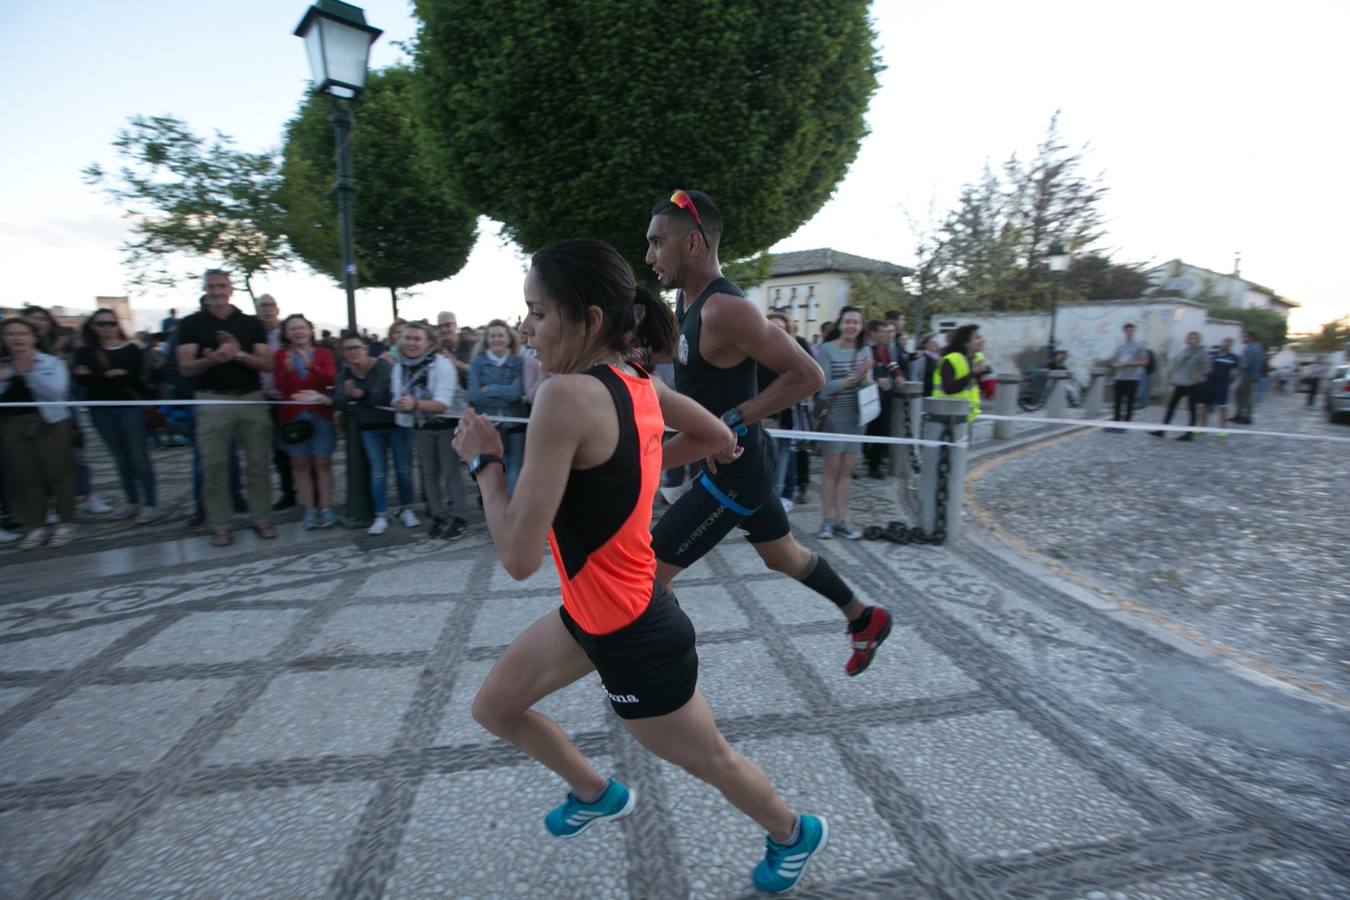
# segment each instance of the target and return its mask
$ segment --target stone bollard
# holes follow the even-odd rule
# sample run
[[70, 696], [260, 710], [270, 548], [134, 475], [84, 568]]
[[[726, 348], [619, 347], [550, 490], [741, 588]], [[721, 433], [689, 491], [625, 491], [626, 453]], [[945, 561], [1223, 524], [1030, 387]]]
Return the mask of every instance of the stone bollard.
[[[997, 375], [998, 386], [994, 398], [994, 413], [1000, 416], [1012, 416], [1016, 414], [1016, 402], [1022, 380], [1020, 374], [1011, 373]], [[1001, 420], [993, 422], [993, 438], [997, 440], [1010, 440], [1014, 435], [1014, 422]]]
[[1089, 419], [1100, 419], [1104, 416], [1106, 384], [1109, 370], [1103, 367], [1094, 367], [1090, 373], [1090, 382], [1085, 403], [1085, 416]]
[[950, 447], [923, 446], [920, 482], [920, 529], [939, 543], [957, 538], [960, 532], [964, 477], [966, 465], [969, 403], [962, 399], [929, 397], [925, 403], [924, 439], [954, 442], [957, 446]]
[[1045, 406], [1045, 415], [1049, 418], [1064, 418], [1066, 413], [1066, 400], [1065, 383], [1070, 374], [1067, 370], [1052, 370], [1047, 372], [1048, 377], [1047, 388], [1047, 398]]
[[[908, 381], [895, 388], [892, 397], [891, 437], [914, 438], [920, 429], [921, 404], [923, 397], [922, 385]], [[909, 462], [912, 445], [894, 444], [890, 448], [891, 473], [903, 478], [909, 478], [912, 473]]]

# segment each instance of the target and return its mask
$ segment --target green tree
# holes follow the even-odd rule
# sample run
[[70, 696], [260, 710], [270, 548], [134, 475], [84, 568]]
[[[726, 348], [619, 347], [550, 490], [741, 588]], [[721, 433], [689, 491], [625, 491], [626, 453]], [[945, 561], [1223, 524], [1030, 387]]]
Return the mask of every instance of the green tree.
[[538, 0], [485, 4], [460, 0], [416, 0], [418, 78], [435, 148], [477, 209], [504, 223], [509, 234], [527, 251], [559, 238], [586, 236], [608, 240], [643, 273], [644, 237], [651, 205], [678, 187], [703, 189], [716, 198], [727, 222], [721, 256], [729, 260], [749, 257], [794, 232], [824, 204], [854, 158], [866, 131], [864, 115], [880, 69], [865, 0], [760, 0], [723, 4], [691, 0], [582, 0], [561, 4]]
[[[394, 318], [398, 315], [398, 292], [413, 286], [450, 277], [463, 267], [476, 239], [476, 214], [459, 199], [448, 178], [427, 159], [419, 133], [421, 127], [413, 96], [414, 73], [405, 66], [370, 73], [356, 113], [351, 148], [357, 188], [354, 203], [355, 247], [360, 283], [390, 290]], [[331, 98], [310, 94], [287, 126], [282, 168], [284, 184], [280, 197], [286, 213], [284, 229], [296, 254], [314, 269], [341, 283], [339, 224], [334, 179], [335, 169]]]
[[1106, 255], [1095, 251], [1072, 257], [1069, 268], [1064, 274], [1063, 286], [1068, 294], [1090, 300], [1134, 299], [1146, 296], [1154, 288], [1140, 263], [1115, 263]]
[[1239, 322], [1245, 330], [1252, 331], [1260, 343], [1268, 349], [1278, 349], [1284, 345], [1287, 334], [1287, 320], [1279, 313], [1271, 309], [1222, 307], [1214, 310], [1213, 314], [1215, 318]]
[[112, 173], [94, 162], [83, 170], [86, 182], [106, 193], [130, 221], [134, 237], [123, 245], [124, 261], [131, 273], [131, 284], [173, 286], [182, 279], [171, 267], [171, 258], [178, 254], [200, 257], [216, 265], [221, 261], [237, 270], [252, 298], [252, 277], [266, 270], [287, 265], [288, 253], [282, 229], [283, 210], [277, 200], [281, 179], [275, 151], [252, 153], [236, 149], [230, 137], [218, 132], [210, 142], [192, 133], [183, 121], [172, 116], [136, 117], [118, 133], [112, 145], [125, 163]]
[[723, 264], [722, 269], [725, 277], [744, 289], [748, 289], [764, 282], [771, 276], [773, 255], [765, 251], [751, 257]]
[[1318, 331], [1301, 341], [1299, 346], [1303, 349], [1322, 351], [1336, 351], [1350, 348], [1350, 315], [1322, 324]]
[[849, 276], [848, 304], [860, 307], [863, 311], [864, 322], [876, 319], [883, 319], [887, 310], [896, 309], [908, 313], [914, 299], [906, 289], [901, 276], [877, 272], [853, 272]]
[[[1074, 150], [1059, 136], [1057, 112], [1051, 119], [1046, 135], [1031, 161], [1024, 164], [1015, 154], [996, 172], [987, 164], [979, 181], [966, 185], [937, 232], [932, 270], [927, 279], [930, 296], [950, 299], [953, 305], [994, 310], [1049, 309], [1052, 279], [1046, 260], [1052, 245], [1058, 241], [1075, 254], [1085, 253], [1102, 235], [1099, 205], [1106, 192], [1100, 176], [1085, 174], [1086, 148]], [[1075, 280], [1066, 277], [1060, 295], [1061, 301], [1086, 297]], [[1110, 273], [1123, 279], [1126, 273]]]

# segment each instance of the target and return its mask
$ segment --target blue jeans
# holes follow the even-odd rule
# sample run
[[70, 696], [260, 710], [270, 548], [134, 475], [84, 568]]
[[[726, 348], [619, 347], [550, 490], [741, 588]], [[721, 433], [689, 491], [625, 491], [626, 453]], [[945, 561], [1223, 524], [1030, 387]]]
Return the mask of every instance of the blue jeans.
[[90, 411], [91, 420], [113, 458], [127, 502], [131, 504], [142, 503], [146, 506], [156, 506], [155, 480], [150, 458], [143, 412], [140, 407], [93, 407]]
[[[185, 421], [185, 434], [191, 445], [193, 453], [192, 478], [194, 509], [198, 511], [204, 511], [203, 494], [204, 475], [202, 457], [196, 437], [196, 411], [194, 407], [182, 407], [190, 412]], [[239, 461], [239, 448], [237, 440], [231, 440], [229, 451], [229, 489], [233, 506], [237, 508], [245, 505], [242, 493], [241, 473]]]
[[1139, 381], [1139, 385], [1136, 397], [1136, 409], [1141, 410], [1147, 408], [1148, 404], [1148, 394], [1150, 383], [1150, 374], [1146, 371], [1141, 374]]
[[508, 432], [502, 435], [504, 446], [504, 465], [508, 492], [513, 493], [522, 467], [525, 442], [525, 430], [522, 426], [520, 430]]
[[359, 432], [368, 464], [371, 490], [375, 515], [384, 515], [387, 511], [388, 467], [388, 451], [392, 451], [400, 507], [409, 507], [412, 503], [411, 463], [412, 449], [411, 428], [394, 426], [396, 427], [365, 430]]
[[774, 438], [775, 457], [772, 481], [771, 482], [772, 490], [784, 497], [791, 499], [792, 495], [792, 490], [788, 479], [789, 466], [792, 464], [794, 455], [791, 450], [791, 438]]

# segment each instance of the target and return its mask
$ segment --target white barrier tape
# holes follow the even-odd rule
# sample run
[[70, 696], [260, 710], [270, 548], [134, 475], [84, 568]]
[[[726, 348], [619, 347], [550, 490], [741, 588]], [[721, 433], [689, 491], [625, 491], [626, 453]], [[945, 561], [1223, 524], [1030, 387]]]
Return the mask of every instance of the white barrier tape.
[[[1113, 421], [1101, 419], [1074, 419], [1028, 416], [1005, 416], [981, 413], [975, 421], [1001, 421], [1069, 425], [1139, 431], [1188, 432], [1210, 434], [1219, 433], [1341, 443], [1350, 443], [1350, 437], [1234, 428], [1187, 426]], [[0, 402], [0, 408], [35, 408], [44, 406], [103, 407], [243, 405], [315, 405], [300, 401], [187, 399], [183, 400], [158, 400], [88, 401]], [[811, 431], [800, 431], [764, 428], [772, 437], [827, 442], [851, 442], [893, 445], [958, 446], [953, 443], [920, 439], [883, 436], [853, 435]], [[528, 424], [529, 419], [520, 417], [488, 416], [489, 421], [516, 424]], [[457, 418], [455, 413], [444, 413], [440, 417]], [[395, 411], [392, 407], [377, 407], [384, 410]]]
[[[827, 442], [847, 442], [918, 445], [925, 446], [959, 446], [955, 443], [930, 440], [882, 436], [852, 435], [847, 434], [765, 428], [765, 432], [772, 437]], [[494, 423], [528, 424], [528, 418], [490, 415], [482, 417]], [[444, 413], [437, 416], [441, 418], [458, 418], [458, 413]], [[667, 426], [666, 431], [676, 433], [676, 429]], [[379, 409], [395, 411], [392, 407], [379, 407]]]
[[1009, 421], [1013, 422], [1057, 424], [1134, 431], [1146, 431], [1185, 432], [1205, 434], [1216, 434], [1221, 432], [1228, 435], [1259, 436], [1338, 443], [1350, 443], [1350, 437], [1328, 435], [1257, 430], [1244, 427], [1231, 427], [1225, 428], [1158, 424], [1138, 422], [1128, 422], [1098, 419], [1074, 419], [1028, 416], [1008, 416], [980, 414], [975, 421]]
[[52, 406], [87, 407], [193, 406], [222, 405], [315, 405], [294, 401], [189, 399], [191, 400], [135, 400], [113, 401], [82, 401], [76, 400], [28, 402], [0, 402], [0, 408], [31, 408]]

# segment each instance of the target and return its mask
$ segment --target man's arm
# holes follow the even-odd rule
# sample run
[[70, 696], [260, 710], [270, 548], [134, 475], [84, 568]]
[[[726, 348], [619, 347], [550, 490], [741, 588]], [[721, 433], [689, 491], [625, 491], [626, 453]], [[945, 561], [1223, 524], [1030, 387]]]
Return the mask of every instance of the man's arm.
[[256, 343], [252, 345], [252, 353], [241, 352], [237, 355], [237, 359], [253, 369], [264, 372], [272, 371], [274, 363], [274, 355], [270, 349], [269, 345], [264, 342], [260, 344]]
[[199, 357], [200, 345], [193, 343], [178, 344], [175, 350], [176, 357], [180, 374], [188, 378], [196, 377], [210, 369], [224, 360], [219, 356], [220, 350], [211, 351]]
[[757, 306], [743, 298], [718, 293], [705, 302], [702, 312], [700, 349], [706, 359], [718, 365], [723, 357], [733, 365], [741, 358], [748, 357], [779, 374], [767, 389], [739, 405], [744, 424], [751, 424], [776, 413], [816, 393], [826, 382], [820, 367], [786, 332], [770, 323]]

